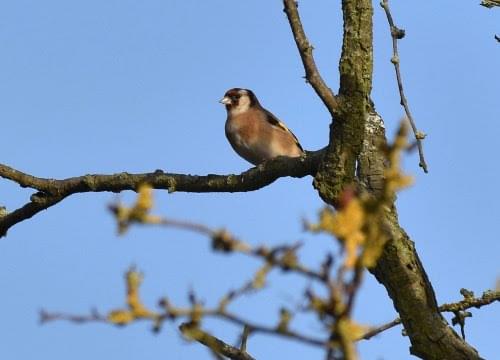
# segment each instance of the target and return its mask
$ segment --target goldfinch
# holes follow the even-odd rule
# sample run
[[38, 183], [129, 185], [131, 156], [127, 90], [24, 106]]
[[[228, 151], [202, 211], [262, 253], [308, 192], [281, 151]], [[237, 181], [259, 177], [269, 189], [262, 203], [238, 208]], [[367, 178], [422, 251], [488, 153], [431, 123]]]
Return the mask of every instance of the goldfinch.
[[227, 112], [227, 119], [225, 125], [225, 134], [231, 145], [238, 155], [253, 164], [257, 165], [267, 160], [272, 159], [278, 156], [299, 157], [305, 153], [295, 135], [288, 129], [286, 125], [282, 122], [270, 112], [261, 106], [256, 96], [251, 90], [238, 88], [234, 88], [227, 91], [220, 102], [225, 105]]

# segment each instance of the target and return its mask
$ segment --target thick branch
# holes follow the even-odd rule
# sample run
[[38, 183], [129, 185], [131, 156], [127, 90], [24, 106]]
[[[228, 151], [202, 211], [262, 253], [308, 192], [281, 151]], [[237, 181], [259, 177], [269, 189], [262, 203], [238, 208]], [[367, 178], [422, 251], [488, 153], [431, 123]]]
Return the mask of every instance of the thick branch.
[[[395, 206], [387, 210], [385, 222], [387, 226], [389, 238], [386, 247], [375, 268], [370, 270], [375, 276], [379, 282], [385, 286], [401, 319], [412, 345], [409, 352], [423, 359], [445, 359], [468, 360], [479, 359], [477, 352], [458, 336], [455, 332], [446, 322], [440, 313], [432, 286], [415, 249], [415, 245], [403, 229], [399, 225]], [[377, 114], [373, 113], [367, 119], [366, 136], [359, 162], [359, 180], [371, 191], [376, 192], [380, 190], [380, 185], [383, 181], [384, 167], [384, 156], [380, 149], [381, 144], [385, 144], [385, 133], [382, 120]]]
[[342, 96], [350, 96], [349, 101], [353, 97], [360, 99], [370, 94], [372, 85], [373, 49], [372, 19], [373, 13], [372, 2], [367, 0], [342, 0], [342, 6], [344, 25], [342, 52], [339, 66], [340, 74], [340, 87], [339, 94]]
[[30, 202], [18, 209], [0, 218], [0, 237], [5, 235], [8, 229], [18, 223], [30, 218], [41, 211], [50, 207], [72, 194], [90, 192], [119, 192], [127, 190], [135, 191], [141, 183], [147, 183], [156, 189], [165, 189], [171, 192], [194, 192], [198, 193], [211, 192], [242, 192], [253, 191], [265, 187], [281, 177], [289, 176], [298, 178], [315, 174], [319, 163], [323, 155], [323, 150], [313, 152], [308, 152], [306, 156], [299, 158], [278, 158], [255, 167], [238, 175], [209, 175], [203, 176], [168, 173], [158, 170], [152, 173], [135, 174], [121, 173], [110, 175], [93, 174], [59, 180], [34, 177], [5, 165], [0, 164], [0, 177], [16, 182], [22, 187], [34, 188], [40, 192], [31, 196]]
[[284, 0], [284, 12], [286, 13], [299, 53], [304, 67], [306, 80], [313, 88], [333, 117], [338, 112], [339, 106], [338, 101], [333, 92], [326, 84], [319, 72], [312, 54], [314, 49], [308, 40], [302, 25], [298, 10], [298, 4], [296, 0]]
[[340, 74], [340, 88], [339, 92], [341, 108], [330, 128], [330, 138], [327, 152], [315, 178], [314, 184], [323, 200], [328, 203], [335, 204], [344, 186], [354, 183], [356, 162], [363, 140], [365, 119], [370, 107], [370, 95], [372, 84], [372, 62], [373, 51], [372, 20], [373, 10], [371, 0], [342, 0], [344, 27], [342, 53], [339, 66]]

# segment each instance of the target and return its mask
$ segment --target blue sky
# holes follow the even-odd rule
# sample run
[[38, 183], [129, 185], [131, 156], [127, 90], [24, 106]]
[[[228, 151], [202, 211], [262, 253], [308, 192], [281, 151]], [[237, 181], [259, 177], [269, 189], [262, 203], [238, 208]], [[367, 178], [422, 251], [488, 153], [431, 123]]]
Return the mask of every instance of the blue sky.
[[[233, 153], [223, 134], [225, 111], [217, 102], [229, 87], [245, 87], [254, 90], [262, 103], [290, 126], [307, 150], [322, 148], [328, 140], [328, 113], [302, 78], [303, 71], [280, 1], [110, 1], [20, 0], [0, 3], [0, 116], [2, 120], [2, 162], [37, 176], [59, 178], [95, 173], [163, 171], [199, 174], [241, 172], [250, 166]], [[123, 272], [134, 263], [147, 275], [142, 291], [145, 302], [152, 306], [164, 294], [180, 305], [187, 303], [186, 294], [191, 287], [209, 304], [250, 277], [261, 263], [238, 256], [225, 256], [211, 252], [206, 238], [176, 230], [136, 227], [120, 239], [105, 205], [115, 198], [112, 194], [78, 194], [10, 230], [8, 237], [0, 240], [0, 336], [0, 359], [39, 359], [138, 358], [199, 359], [210, 358], [204, 346], [183, 342], [173, 325], [154, 337], [144, 322], [121, 329], [99, 323], [80, 326], [60, 322], [39, 327], [37, 313], [40, 308], [84, 314], [94, 305], [103, 311], [122, 306], [124, 297]], [[396, 23], [406, 29], [407, 36], [400, 44], [401, 63], [407, 95], [419, 128], [428, 134], [425, 145], [430, 174], [422, 174], [415, 154], [405, 158], [405, 169], [416, 176], [415, 186], [399, 195], [400, 221], [414, 241], [441, 303], [458, 300], [460, 287], [480, 292], [493, 287], [499, 272], [498, 160], [500, 49], [492, 34], [500, 32], [500, 12], [479, 7], [478, 1], [459, 2], [447, 0], [439, 2], [391, 2]], [[243, 194], [171, 194], [156, 192], [156, 212], [167, 216], [201, 222], [214, 227], [226, 226], [235, 234], [253, 244], [274, 244], [304, 240], [306, 245], [302, 253], [304, 261], [314, 266], [334, 244], [330, 238], [302, 233], [301, 217], [313, 219], [322, 205], [311, 185], [311, 178], [293, 179], [285, 178], [260, 191]], [[338, 87], [337, 67], [341, 41], [341, 17], [339, 1], [300, 1], [300, 11], [320, 69], [333, 90]], [[375, 65], [373, 99], [391, 135], [402, 115], [392, 66], [388, 28], [382, 9], [375, 3]], [[243, 299], [232, 308], [250, 318], [273, 324], [280, 306], [296, 306], [307, 282], [300, 278], [276, 273], [269, 278], [270, 286], [262, 294]], [[364, 324], [381, 324], [396, 316], [383, 288], [371, 276], [367, 276], [357, 303], [356, 319]], [[468, 340], [488, 359], [497, 354], [498, 305], [474, 311], [466, 326]], [[319, 350], [280, 339], [257, 336], [250, 338], [249, 351], [258, 359], [286, 358], [323, 358]], [[408, 341], [397, 328], [359, 346], [363, 359], [408, 359]], [[31, 191], [0, 180], [0, 204], [13, 209], [27, 201]], [[230, 343], [237, 338], [236, 328], [218, 321], [207, 321], [206, 327]], [[299, 318], [296, 326], [316, 334], [321, 328], [312, 318]], [[122, 199], [133, 200], [133, 194], [126, 193]]]

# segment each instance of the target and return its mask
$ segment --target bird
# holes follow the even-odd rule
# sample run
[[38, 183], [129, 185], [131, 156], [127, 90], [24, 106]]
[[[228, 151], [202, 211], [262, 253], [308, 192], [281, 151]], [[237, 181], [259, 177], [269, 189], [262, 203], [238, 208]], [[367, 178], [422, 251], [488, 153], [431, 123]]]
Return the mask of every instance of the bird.
[[258, 165], [266, 161], [280, 156], [295, 157], [299, 157], [303, 155], [304, 151], [297, 138], [288, 128], [287, 126], [269, 111], [262, 107], [254, 93], [250, 89], [236, 88], [232, 88], [226, 92], [220, 102], [225, 105], [227, 113], [227, 119], [225, 125], [225, 133], [228, 140], [235, 152], [243, 158], [254, 165]]

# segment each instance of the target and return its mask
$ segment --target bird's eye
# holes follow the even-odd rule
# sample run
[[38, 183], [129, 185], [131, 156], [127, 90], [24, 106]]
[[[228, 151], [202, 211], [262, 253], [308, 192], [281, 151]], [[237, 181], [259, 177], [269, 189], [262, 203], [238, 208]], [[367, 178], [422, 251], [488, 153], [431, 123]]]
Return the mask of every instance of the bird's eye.
[[232, 97], [231, 95], [231, 100], [235, 101], [239, 99], [240, 96], [238, 95], [233, 95]]

